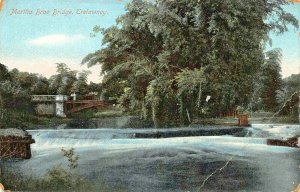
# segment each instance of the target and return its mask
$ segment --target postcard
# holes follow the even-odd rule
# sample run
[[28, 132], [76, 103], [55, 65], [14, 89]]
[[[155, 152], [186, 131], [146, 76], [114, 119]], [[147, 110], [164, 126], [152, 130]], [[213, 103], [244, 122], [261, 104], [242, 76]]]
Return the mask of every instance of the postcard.
[[74, 0], [0, 0], [0, 191], [93, 191], [118, 192], [122, 191], [137, 192], [246, 192], [300, 192], [300, 28], [300, 0], [264, 0]]

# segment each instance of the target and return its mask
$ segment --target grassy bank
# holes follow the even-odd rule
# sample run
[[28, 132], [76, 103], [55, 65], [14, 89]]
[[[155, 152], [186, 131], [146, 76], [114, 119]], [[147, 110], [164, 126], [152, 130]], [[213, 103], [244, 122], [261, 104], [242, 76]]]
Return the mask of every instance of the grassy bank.
[[[71, 192], [90, 191], [109, 192], [113, 189], [107, 185], [106, 185], [104, 181], [98, 181], [97, 186], [101, 185], [101, 189], [95, 189], [96, 184], [91, 182], [87, 179], [80, 175], [77, 171], [79, 156], [75, 154], [73, 148], [69, 149], [65, 149], [61, 148], [62, 154], [66, 159], [68, 163], [66, 166], [60, 164], [56, 165], [51, 168], [43, 175], [38, 177], [31, 174], [29, 169], [24, 175], [24, 170], [21, 171], [15, 168], [13, 170], [7, 171], [2, 167], [2, 172], [0, 172], [0, 183], [4, 184], [6, 188], [13, 191], [60, 191]], [[120, 192], [125, 190], [119, 189]]]
[[31, 129], [40, 127], [51, 128], [56, 127], [62, 124], [68, 123], [71, 120], [67, 118], [49, 117], [51, 116], [47, 117], [38, 116], [33, 113], [28, 113], [20, 111], [12, 110], [8, 110], [10, 111], [6, 111], [5, 115], [0, 121], [0, 128], [14, 128]]
[[[7, 110], [2, 117], [0, 115], [0, 128], [11, 128], [34, 129], [69, 128], [84, 128], [89, 127], [91, 128], [104, 127], [108, 128], [113, 127], [119, 128], [126, 127], [142, 128], [149, 127], [153, 127], [153, 123], [150, 121], [145, 121], [137, 116], [130, 116], [124, 113], [121, 108], [111, 106], [111, 107], [104, 109], [90, 109], [75, 113], [68, 116], [68, 118], [62, 118], [50, 116], [38, 116], [33, 112], [29, 112], [14, 110]], [[273, 117], [273, 113], [267, 112], [257, 112], [249, 114], [249, 124], [258, 123], [272, 123], [295, 124], [299, 123], [298, 115], [294, 114], [287, 116], [279, 116]], [[238, 119], [233, 117], [227, 117], [223, 118], [198, 118], [192, 119], [191, 126], [198, 125], [217, 125], [221, 124], [225, 125], [232, 124], [237, 124]], [[175, 123], [171, 125], [169, 124], [162, 127], [169, 128], [182, 126]]]
[[[68, 168], [64, 167], [61, 165], [57, 165], [47, 171], [42, 177], [37, 177], [31, 176], [27, 170], [26, 174], [22, 174], [21, 171], [13, 167], [12, 170], [6, 171], [6, 169], [2, 167], [2, 174], [0, 174], [0, 182], [4, 184], [6, 188], [15, 191], [44, 191], [45, 189], [48, 191], [77, 191], [90, 190], [88, 183], [84, 182], [82, 177], [76, 172], [76, 167], [78, 166], [78, 162], [79, 156], [74, 154], [74, 149], [73, 148], [69, 149], [61, 149], [63, 156], [67, 159], [68, 163]], [[11, 160], [7, 159], [3, 161], [8, 161], [8, 165]]]

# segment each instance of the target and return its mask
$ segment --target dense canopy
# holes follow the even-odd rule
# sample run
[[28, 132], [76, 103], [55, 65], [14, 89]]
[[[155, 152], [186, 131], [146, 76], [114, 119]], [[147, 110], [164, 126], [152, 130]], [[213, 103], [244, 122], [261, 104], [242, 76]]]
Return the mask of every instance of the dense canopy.
[[[284, 10], [282, 6], [290, 2], [279, 0], [225, 0], [221, 1], [209, 0], [159, 0], [153, 1], [133, 0], [127, 7], [127, 13], [117, 19], [117, 24], [107, 29], [103, 29], [96, 26], [94, 32], [102, 31], [104, 37], [102, 49], [89, 55], [82, 61], [89, 66], [100, 64], [104, 75], [103, 83], [105, 96], [116, 99], [129, 111], [138, 113], [146, 119], [152, 119], [156, 126], [162, 126], [162, 122], [168, 124], [179, 119], [181, 123], [188, 123], [192, 118], [207, 115], [218, 115], [218, 113], [235, 110], [239, 106], [247, 109], [253, 100], [257, 77], [262, 68], [268, 70], [267, 66], [263, 67], [266, 62], [265, 45], [269, 40], [269, 33], [273, 31], [280, 33], [287, 31], [289, 23], [298, 28], [298, 23], [294, 16]], [[260, 92], [261, 97], [266, 96], [271, 93]], [[278, 87], [274, 86], [270, 91], [275, 92]], [[275, 72], [280, 73], [280, 68]], [[212, 99], [207, 101], [207, 96]], [[281, 54], [275, 51], [274, 54]]]

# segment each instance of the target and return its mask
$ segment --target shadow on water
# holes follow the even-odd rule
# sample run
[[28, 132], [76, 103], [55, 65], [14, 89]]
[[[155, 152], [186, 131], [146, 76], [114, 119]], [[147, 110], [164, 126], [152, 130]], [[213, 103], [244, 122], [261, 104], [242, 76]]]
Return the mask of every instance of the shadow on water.
[[191, 129], [171, 130], [158, 130], [154, 132], [142, 132], [144, 133], [139, 132], [135, 133], [134, 136], [136, 138], [163, 138], [182, 137], [203, 136], [214, 136], [231, 135], [237, 137], [243, 137], [248, 136], [249, 132], [247, 128], [243, 127], [227, 127], [219, 126], [221, 127], [197, 128]]
[[210, 162], [200, 161], [196, 159], [185, 159], [187, 160], [174, 162], [172, 163], [159, 160], [150, 163], [146, 166], [142, 163], [137, 163], [134, 167], [130, 169], [121, 165], [112, 169], [102, 170], [110, 172], [110, 176], [105, 182], [111, 186], [117, 186], [120, 188], [125, 188], [129, 191], [204, 191], [238, 191], [245, 190], [250, 191], [256, 188], [256, 186], [260, 186], [259, 177], [255, 173], [257, 168], [253, 165], [240, 161], [236, 161], [230, 162], [224, 171], [219, 172], [209, 179], [208, 179], [203, 188], [199, 190], [202, 183], [210, 174], [224, 165], [227, 161], [212, 161]]

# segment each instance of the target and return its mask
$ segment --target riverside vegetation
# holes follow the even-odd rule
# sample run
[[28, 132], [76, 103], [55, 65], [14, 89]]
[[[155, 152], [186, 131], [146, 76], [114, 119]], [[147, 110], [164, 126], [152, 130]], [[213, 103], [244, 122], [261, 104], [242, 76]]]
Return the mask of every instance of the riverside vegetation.
[[69, 95], [76, 92], [80, 97], [91, 92], [97, 93], [105, 100], [109, 100], [119, 105], [126, 114], [137, 115], [147, 122], [151, 121], [155, 127], [159, 127], [177, 124], [186, 125], [201, 118], [216, 117], [221, 113], [226, 113], [241, 109], [249, 113], [259, 111], [276, 112], [288, 98], [291, 93], [299, 90], [299, 74], [285, 79], [281, 78], [281, 50], [277, 49], [267, 50], [266, 45], [271, 41], [269, 33], [276, 33], [280, 35], [288, 30], [289, 25], [298, 28], [299, 24], [295, 17], [281, 8], [291, 2], [278, 0], [266, 1], [233, 1], [227, 0], [220, 2], [191, 0], [169, 1], [163, 0], [153, 1], [133, 0], [126, 6], [126, 13], [118, 18], [115, 25], [105, 29], [95, 25], [91, 35], [96, 36], [100, 31], [103, 35], [103, 48], [86, 56], [81, 63], [90, 66], [101, 64], [103, 79], [102, 83], [87, 83], [88, 70], [79, 72], [72, 70], [64, 63], [57, 63], [57, 73], [48, 79], [38, 74], [21, 72], [16, 69], [8, 70], [4, 64], [0, 64], [0, 127], [31, 127], [35, 125], [52, 123], [57, 124], [64, 120], [58, 119], [38, 118], [30, 101], [30, 95], [37, 94], [60, 94]]
[[26, 175], [21, 175], [17, 170], [5, 172], [5, 174], [0, 175], [0, 181], [6, 184], [6, 188], [15, 191], [43, 191], [47, 188], [47, 191], [63, 191], [67, 190], [72, 191], [87, 191], [91, 190], [88, 183], [77, 173], [76, 172], [76, 168], [78, 165], [79, 156], [74, 154], [74, 149], [72, 148], [70, 149], [61, 149], [64, 156], [68, 161], [68, 168], [63, 167], [62, 165], [57, 165], [47, 171], [43, 176], [38, 178], [36, 177], [30, 176], [30, 173], [26, 173]]
[[288, 24], [298, 28], [299, 24], [295, 17], [281, 7], [291, 2], [278, 0], [272, 1], [233, 1], [229, 0], [219, 1], [204, 1], [190, 0], [169, 1], [165, 0], [151, 1], [133, 0], [126, 6], [126, 13], [118, 18], [115, 25], [105, 29], [95, 25], [92, 35], [97, 35], [100, 31], [103, 36], [103, 48], [85, 57], [82, 62], [88, 66], [101, 65], [103, 74], [103, 93], [107, 96], [116, 99], [126, 111], [134, 112], [147, 120], [151, 120], [156, 128], [174, 123], [179, 119], [179, 124], [188, 124], [195, 119], [206, 117], [215, 117], [222, 113], [232, 112], [238, 108], [242, 108], [247, 111], [276, 111], [282, 101], [287, 99], [291, 84], [285, 84], [280, 74], [281, 49], [266, 50], [266, 46], [271, 40], [269, 35], [274, 32], [280, 34], [288, 30]]

